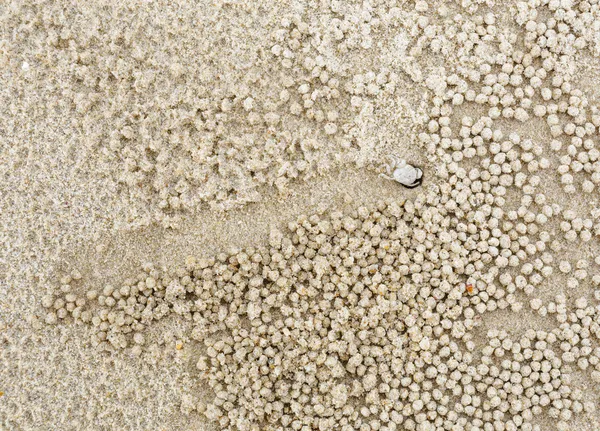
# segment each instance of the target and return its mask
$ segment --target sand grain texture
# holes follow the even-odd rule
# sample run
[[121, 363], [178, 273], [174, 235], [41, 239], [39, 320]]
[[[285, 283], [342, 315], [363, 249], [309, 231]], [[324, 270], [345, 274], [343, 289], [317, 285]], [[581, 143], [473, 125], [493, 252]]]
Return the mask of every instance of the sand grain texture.
[[[457, 12], [469, 17], [495, 12], [498, 33], [520, 32], [519, 47], [524, 29], [516, 23], [515, 2], [431, 1], [425, 11], [421, 2], [257, 1], [56, 1], [10, 0], [0, 3], [0, 430], [145, 430], [222, 429], [195, 410], [199, 404], [212, 402], [195, 364], [207, 349], [190, 338], [191, 321], [171, 315], [146, 329], [148, 351], [138, 358], [129, 349], [100, 352], [93, 343], [94, 327], [68, 318], [48, 326], [42, 298], [48, 294], [60, 295], [60, 278], [76, 270], [83, 276], [70, 284], [77, 295], [109, 284], [120, 285], [148, 261], [165, 268], [181, 267], [189, 256], [209, 258], [233, 248], [267, 247], [272, 228], [283, 230], [301, 214], [347, 213], [382, 200], [412, 199], [446, 180], [437, 172], [441, 157], [418, 138], [428, 131], [433, 94], [443, 95], [447, 87], [444, 78], [463, 66], [457, 53], [465, 43], [446, 32]], [[546, 119], [533, 117], [530, 122], [515, 124], [515, 120], [499, 118], [493, 125], [539, 143], [553, 165], [541, 173], [540, 189], [551, 202], [567, 202], [579, 217], [591, 218], [600, 199], [597, 189], [585, 196], [577, 179], [577, 193], [566, 194], [556, 171], [561, 155], [550, 150], [552, 135]], [[558, 221], [552, 220], [547, 227], [564, 246], [553, 255], [558, 260], [589, 260], [590, 275], [577, 291], [565, 287], [568, 278], [557, 272], [535, 292], [545, 302], [564, 292], [570, 302], [581, 296], [594, 299], [591, 277], [597, 273], [598, 236], [582, 245], [564, 240]], [[562, 57], [561, 71], [593, 106], [598, 100], [598, 89], [590, 83], [598, 79], [598, 38], [584, 29], [579, 36], [589, 42], [584, 51]], [[516, 338], [530, 329], [551, 331], [556, 322], [529, 309], [529, 298], [521, 292], [524, 309], [517, 314], [509, 309], [485, 313], [482, 327], [474, 330], [476, 342], [483, 343], [488, 329], [505, 329]], [[378, 176], [391, 153], [422, 167], [425, 177], [422, 187], [411, 191]], [[452, 131], [457, 137], [464, 114], [479, 120], [489, 108], [465, 103], [452, 114]], [[575, 371], [573, 381], [591, 403], [600, 404], [598, 388], [591, 384], [588, 373]], [[570, 422], [571, 429], [600, 430], [598, 412], [582, 412]], [[474, 50], [473, 58], [493, 58], [497, 46], [487, 40]], [[535, 419], [544, 429], [554, 429], [557, 421], [544, 415]]]

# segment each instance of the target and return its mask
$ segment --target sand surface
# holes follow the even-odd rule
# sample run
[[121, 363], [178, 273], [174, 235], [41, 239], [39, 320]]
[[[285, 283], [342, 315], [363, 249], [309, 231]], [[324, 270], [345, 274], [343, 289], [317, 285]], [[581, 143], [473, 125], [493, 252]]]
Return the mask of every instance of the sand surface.
[[[82, 277], [71, 284], [81, 294], [108, 284], [119, 284], [147, 262], [167, 268], [182, 266], [187, 256], [210, 257], [231, 249], [266, 245], [272, 228], [283, 229], [301, 214], [345, 212], [386, 199], [410, 199], [442, 180], [434, 175], [437, 161], [426, 153], [417, 136], [425, 130], [432, 92], [431, 78], [459, 67], [451, 40], [439, 49], [426, 46], [418, 57], [409, 54], [419, 37], [415, 28], [419, 13], [441, 21], [436, 11], [443, 2], [453, 14], [461, 10], [460, 1], [430, 1], [428, 12], [416, 13], [414, 1], [345, 2], [341, 1], [59, 1], [7, 0], [0, 3], [0, 430], [204, 430], [221, 429], [196, 411], [186, 412], [185, 399], [209, 399], [194, 364], [203, 347], [189, 339], [190, 322], [172, 316], [147, 329], [148, 342], [156, 349], [138, 358], [127, 349], [100, 353], [91, 343], [93, 327], [67, 319], [48, 326], [41, 297], [57, 290], [62, 276], [78, 270]], [[528, 329], [549, 329], [553, 321], [530, 310], [525, 299], [525, 309], [517, 315], [508, 309], [487, 313], [478, 335], [491, 328], [504, 328], [516, 336]], [[571, 77], [592, 104], [598, 101], [598, 52], [592, 46], [573, 59]], [[544, 173], [541, 189], [553, 200], [567, 202], [585, 218], [600, 200], [599, 193], [566, 195], [558, 185], [561, 178], [552, 169]], [[392, 153], [424, 169], [423, 186], [410, 190], [378, 175]], [[502, 32], [521, 31], [514, 21], [513, 2], [468, 2], [475, 15], [493, 11]], [[291, 34], [297, 16], [309, 24], [294, 55], [273, 54], [282, 30]], [[523, 125], [506, 121], [505, 126], [543, 144], [548, 155], [551, 136], [545, 121], [535, 118]], [[583, 257], [593, 262], [599, 246], [597, 237], [581, 247], [568, 242], [556, 257], [575, 261]], [[600, 430], [598, 412], [576, 414], [572, 430]], [[583, 372], [573, 379], [593, 403], [600, 404], [599, 391]], [[540, 289], [540, 296], [549, 300], [564, 290], [565, 277], [558, 275]], [[352, 23], [339, 41], [333, 28], [346, 17]], [[299, 86], [307, 81], [316, 93], [308, 105]], [[592, 284], [567, 297], [593, 296]], [[543, 431], [554, 429], [552, 418], [540, 417]], [[477, 117], [477, 106], [464, 106], [464, 112]], [[362, 78], [375, 85], [360, 84]]]

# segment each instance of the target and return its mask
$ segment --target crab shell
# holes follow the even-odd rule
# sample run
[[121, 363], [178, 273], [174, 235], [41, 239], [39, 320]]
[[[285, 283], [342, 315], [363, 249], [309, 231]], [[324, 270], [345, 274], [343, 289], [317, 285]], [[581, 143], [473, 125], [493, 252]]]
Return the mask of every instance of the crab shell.
[[396, 168], [393, 173], [393, 178], [405, 187], [409, 188], [413, 188], [419, 186], [422, 181], [422, 171], [420, 168], [409, 165], [404, 165], [404, 166]]

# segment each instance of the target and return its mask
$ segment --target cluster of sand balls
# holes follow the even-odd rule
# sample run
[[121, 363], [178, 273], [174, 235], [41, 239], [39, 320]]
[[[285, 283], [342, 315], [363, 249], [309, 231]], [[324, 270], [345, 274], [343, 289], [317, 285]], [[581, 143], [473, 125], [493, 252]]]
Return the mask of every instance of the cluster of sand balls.
[[289, 70], [291, 75], [287, 75], [284, 84], [286, 88], [282, 89], [280, 93], [280, 101], [289, 105], [289, 112], [296, 116], [302, 115], [306, 118], [323, 124], [323, 129], [328, 136], [335, 134], [338, 128], [336, 124], [339, 114], [334, 107], [339, 101], [341, 94], [339, 88], [340, 81], [336, 76], [335, 71], [328, 69], [326, 60], [320, 55], [304, 55], [306, 51], [316, 54], [318, 46], [321, 42], [316, 34], [317, 28], [310, 26], [298, 16], [294, 16], [290, 19], [284, 18], [281, 23], [281, 28], [274, 32], [273, 39], [275, 43], [271, 49], [271, 53], [279, 60], [284, 70]]
[[[581, 393], [571, 389], [564, 367], [576, 361], [580, 368], [596, 367], [594, 378], [600, 375], [600, 349], [592, 349], [590, 337], [600, 332], [598, 310], [582, 299], [573, 314], [567, 314], [564, 297], [553, 307], [565, 323], [550, 333], [530, 331], [514, 342], [505, 332], [490, 331], [487, 346], [477, 345], [472, 334], [485, 312], [517, 305], [514, 289], [535, 282], [533, 274], [512, 279], [507, 272], [494, 280], [499, 267], [482, 264], [491, 260], [495, 251], [486, 249], [474, 224], [464, 222], [454, 211], [443, 208], [436, 192], [421, 201], [380, 203], [372, 208], [361, 207], [351, 214], [332, 213], [329, 218], [310, 216], [289, 224], [289, 235], [273, 234], [269, 249], [221, 253], [213, 259], [188, 260], [186, 267], [168, 274], [147, 265], [139, 275], [118, 288], [107, 286], [100, 292], [88, 292], [88, 305], [63, 289], [67, 299], [46, 297], [43, 305], [56, 309], [59, 319], [71, 315], [98, 328], [94, 340], [99, 349], [126, 348], [141, 354], [144, 327], [172, 313], [195, 322], [191, 337], [206, 345], [206, 354], [198, 359], [197, 367], [216, 395], [211, 404], [198, 403], [197, 409], [226, 429], [264, 429], [266, 423], [299, 430], [305, 427], [352, 429], [449, 429], [457, 424], [475, 429], [536, 429], [530, 421], [543, 411], [564, 421], [579, 411], [593, 409], [593, 404], [583, 402]], [[500, 251], [510, 250], [511, 242], [498, 241]], [[56, 320], [55, 312], [49, 312], [48, 324]]]
[[[286, 74], [284, 80], [284, 87], [280, 94], [280, 101], [288, 105], [289, 113], [321, 124], [322, 131], [332, 139], [340, 130], [339, 124], [347, 123], [348, 118], [340, 118], [341, 114], [348, 116], [348, 105], [355, 109], [360, 109], [364, 98], [373, 98], [385, 91], [393, 92], [397, 75], [386, 69], [376, 72], [371, 70], [349, 76], [350, 64], [331, 60], [332, 55], [326, 46], [336, 45], [336, 54], [344, 54], [354, 48], [368, 49], [372, 43], [369, 34], [371, 26], [377, 27], [381, 20], [377, 18], [373, 18], [369, 12], [353, 14], [349, 11], [345, 12], [342, 20], [336, 16], [343, 15], [333, 3], [330, 8], [333, 15], [329, 26], [325, 27], [321, 23], [304, 21], [302, 16], [297, 14], [282, 19], [280, 27], [273, 34], [274, 44], [271, 48], [271, 52], [279, 61]], [[362, 34], [354, 30], [358, 21], [364, 26]], [[348, 148], [347, 141], [342, 138], [340, 151]], [[339, 106], [346, 108], [340, 112]]]
[[[70, 311], [74, 318], [97, 327], [94, 343], [99, 349], [130, 348], [139, 355], [144, 347], [144, 327], [173, 313], [195, 323], [190, 337], [203, 343], [207, 350], [196, 365], [216, 397], [208, 404], [200, 402], [193, 406], [224, 429], [340, 429], [388, 430], [399, 429], [451, 429], [457, 425], [471, 429], [537, 429], [532, 419], [543, 412], [567, 422], [574, 413], [593, 409], [570, 384], [568, 365], [575, 362], [583, 369], [595, 367], [594, 379], [600, 372], [600, 348], [592, 349], [591, 336], [599, 334], [600, 315], [582, 298], [571, 315], [562, 297], [553, 308], [564, 323], [553, 332], [529, 331], [514, 342], [505, 332], [491, 331], [485, 346], [472, 337], [485, 312], [512, 307], [520, 310], [515, 292], [541, 283], [545, 265], [521, 266], [521, 274], [513, 279], [509, 272], [499, 272], [507, 265], [516, 267], [530, 255], [520, 253], [522, 245], [499, 229], [495, 233], [466, 220], [479, 218], [469, 202], [471, 191], [461, 205], [447, 193], [435, 188], [415, 201], [382, 202], [370, 208], [360, 207], [354, 213], [304, 217], [289, 225], [289, 233], [272, 232], [269, 248], [244, 250], [200, 260], [188, 259], [185, 268], [170, 272], [158, 271], [148, 264], [135, 279], [128, 280], [119, 288], [107, 286], [100, 292], [87, 292], [94, 306], [65, 309], [61, 298], [46, 298], [44, 305], [56, 308], [59, 319]], [[494, 225], [494, 214], [480, 219]], [[498, 218], [502, 211], [496, 206], [493, 212]]]
[[[600, 179], [591, 123], [596, 128], [600, 120], [580, 90], [574, 89], [568, 78], [570, 61], [583, 51], [599, 51], [593, 28], [600, 9], [597, 1], [543, 0], [516, 3], [510, 17], [524, 28], [522, 36], [504, 25], [492, 11], [480, 12], [484, 2], [463, 0], [460, 7], [421, 0], [404, 4], [328, 2], [322, 5], [309, 5], [274, 22], [264, 46], [246, 45], [234, 17], [223, 27], [223, 45], [258, 54], [241, 68], [231, 51], [219, 59], [211, 38], [199, 37], [187, 23], [173, 29], [168, 19], [154, 21], [142, 10], [133, 25], [115, 20], [92, 19], [79, 10], [63, 11], [61, 5], [23, 6], [19, 14], [28, 19], [20, 38], [40, 37], [40, 47], [21, 67], [43, 75], [59, 69], [65, 73], [61, 83], [50, 81], [40, 98], [60, 94], [58, 108], [74, 116], [82, 146], [89, 151], [88, 160], [101, 160], [97, 168], [115, 181], [109, 186], [129, 200], [127, 222], [144, 225], [157, 220], [168, 226], [176, 226], [182, 212], [206, 204], [225, 209], [262, 199], [258, 189], [265, 184], [284, 192], [291, 181], [311, 178], [315, 173], [358, 160], [376, 163], [379, 155], [367, 142], [358, 142], [355, 120], [361, 112], [369, 118], [370, 103], [383, 95], [391, 101], [404, 71], [417, 83], [426, 82], [439, 95], [452, 91], [453, 107], [470, 102], [486, 106], [490, 119], [545, 120], [554, 137], [568, 137], [572, 142], [553, 141], [553, 147], [561, 150], [558, 171], [565, 190], [593, 192]], [[450, 82], [425, 75], [431, 54], [442, 55], [449, 70], [439, 73], [454, 77]], [[395, 34], [408, 44], [405, 58], [379, 58], [380, 46], [395, 45]], [[177, 33], [183, 40], [177, 45], [166, 35]], [[171, 19], [176, 12], [168, 8], [163, 12]], [[198, 55], [208, 59], [201, 64], [194, 60]], [[194, 55], [189, 55], [188, 45], [194, 45]], [[391, 69], [399, 63], [402, 70]]]
[[[149, 265], [135, 278], [80, 298], [64, 287], [59, 295], [44, 297], [49, 323], [71, 316], [96, 328], [93, 343], [101, 350], [127, 348], [142, 355], [147, 327], [171, 314], [194, 323], [190, 336], [206, 349], [195, 365], [215, 396], [210, 403], [195, 401], [191, 406], [226, 430], [313, 429], [442, 431], [541, 430], [535, 418], [546, 413], [562, 431], [567, 431], [572, 415], [595, 408], [572, 383], [572, 373], [581, 372], [600, 382], [600, 293], [593, 299], [574, 294], [576, 288], [600, 286], [599, 256], [571, 261], [554, 257], [578, 242], [596, 244], [600, 226], [597, 208], [588, 216], [553, 198], [553, 185], [544, 181], [556, 163], [548, 149], [560, 151], [557, 184], [563, 183], [567, 192], [575, 191], [572, 172], [589, 172], [580, 189], [592, 192], [597, 181], [598, 154], [593, 143], [599, 119], [586, 100], [563, 73], [565, 59], [586, 47], [585, 25], [599, 2], [543, 1], [519, 3], [516, 19], [525, 29], [523, 44], [499, 31], [493, 15], [458, 17], [461, 67], [454, 73], [428, 77], [425, 82], [432, 92], [429, 120], [419, 138], [435, 165], [439, 184], [431, 184], [415, 199], [383, 202], [345, 214], [334, 211], [327, 216], [301, 217], [284, 232], [273, 231], [268, 247], [219, 254], [213, 258], [187, 261], [185, 267], [174, 271], [158, 270]], [[552, 328], [515, 334], [491, 329], [482, 342], [477, 329], [489, 314], [499, 309], [554, 317]], [[553, 141], [544, 144], [505, 128], [544, 118]], [[310, 28], [298, 20], [280, 35], [290, 48], [274, 49], [274, 54], [290, 58]], [[411, 55], [426, 47], [443, 49], [450, 32], [434, 31], [425, 19], [416, 18], [424, 37]], [[376, 90], [386, 79], [369, 73], [354, 81], [353, 98]], [[564, 289], [549, 300], [539, 293], [554, 277], [565, 277]], [[489, 41], [499, 42], [498, 53], [483, 55]], [[330, 84], [322, 68], [314, 72], [323, 86]], [[463, 114], [466, 107], [477, 106], [481, 116]], [[427, 3], [419, 1], [415, 11], [426, 12]]]
[[[232, 17], [222, 19], [222, 31], [205, 35], [200, 28], [178, 19], [185, 9], [198, 19], [202, 16], [190, 6], [168, 7], [158, 13], [151, 8], [140, 8], [132, 23], [101, 17], [92, 6], [67, 10], [58, 4], [40, 5], [18, 4], [14, 14], [25, 18], [19, 39], [40, 38], [39, 47], [26, 52], [13, 52], [10, 57], [28, 59], [17, 66], [22, 74], [35, 74], [49, 85], [30, 90], [73, 121], [71, 125], [78, 137], [75, 145], [84, 148], [90, 167], [110, 179], [107, 186], [125, 200], [126, 222], [136, 225], [160, 221], [166, 226], [176, 226], [182, 213], [205, 204], [224, 210], [261, 199], [259, 188], [266, 184], [284, 192], [289, 182], [299, 178], [308, 178], [332, 166], [335, 158], [352, 150], [346, 137], [350, 100], [343, 85], [353, 65], [344, 57], [339, 61], [328, 50], [342, 27], [350, 40], [361, 33], [351, 26], [354, 21], [372, 21], [368, 15], [359, 19], [360, 9], [340, 20], [333, 4], [326, 21], [305, 23], [297, 13], [281, 20], [279, 29], [259, 47], [254, 38], [242, 38], [249, 28]], [[382, 85], [382, 78], [378, 76], [377, 85], [369, 75], [367, 86]], [[60, 82], [49, 78], [57, 70], [61, 71]], [[214, 50], [215, 43], [223, 43], [225, 50]], [[179, 34], [179, 43], [170, 39], [171, 34]], [[238, 56], [231, 52], [236, 48], [243, 52]]]
[[[117, 165], [122, 169], [117, 175], [118, 183], [124, 185], [134, 197], [145, 202], [133, 217], [143, 224], [158, 220], [168, 227], [177, 227], [182, 213], [204, 204], [220, 209], [228, 209], [260, 200], [259, 186], [268, 185], [285, 194], [290, 181], [310, 178], [337, 165], [357, 161], [357, 149], [351, 132], [353, 111], [360, 111], [365, 100], [375, 98], [382, 92], [393, 92], [398, 75], [386, 69], [353, 74], [353, 64], [343, 56], [351, 50], [365, 50], [371, 47], [372, 37], [368, 33], [380, 25], [382, 11], [371, 11], [331, 4], [323, 20], [309, 19], [297, 13], [283, 17], [269, 40], [269, 61], [258, 64], [265, 70], [219, 77], [225, 81], [215, 86], [197, 85], [197, 81], [207, 82], [205, 74], [214, 77], [218, 72], [201, 70], [183, 61], [171, 64], [165, 72], [178, 84], [178, 98], [161, 94], [164, 84], [156, 73], [145, 73], [146, 62], [135, 39], [119, 47], [120, 60], [111, 59], [98, 67], [102, 72], [122, 77], [118, 89], [125, 93], [144, 91], [139, 97], [158, 97], [160, 108], [149, 102], [138, 112], [121, 114], [116, 107], [104, 108], [105, 115], [115, 114], [119, 127], [108, 132], [107, 144], [100, 152], [108, 165]], [[89, 108], [95, 111], [102, 107], [90, 103]], [[361, 32], [354, 27], [361, 22]], [[82, 113], [88, 113], [85, 102]]]

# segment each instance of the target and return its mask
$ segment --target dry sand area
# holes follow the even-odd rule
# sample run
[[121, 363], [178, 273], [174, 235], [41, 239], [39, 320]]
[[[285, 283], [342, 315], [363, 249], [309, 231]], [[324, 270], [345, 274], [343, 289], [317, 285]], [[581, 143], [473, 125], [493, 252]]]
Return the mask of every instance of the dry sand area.
[[[600, 431], [600, 26], [599, 0], [288, 0], [2, 0], [0, 10], [0, 430], [463, 431]], [[398, 181], [381, 176], [393, 156], [423, 169], [422, 185], [403, 188], [401, 170], [392, 171]]]

